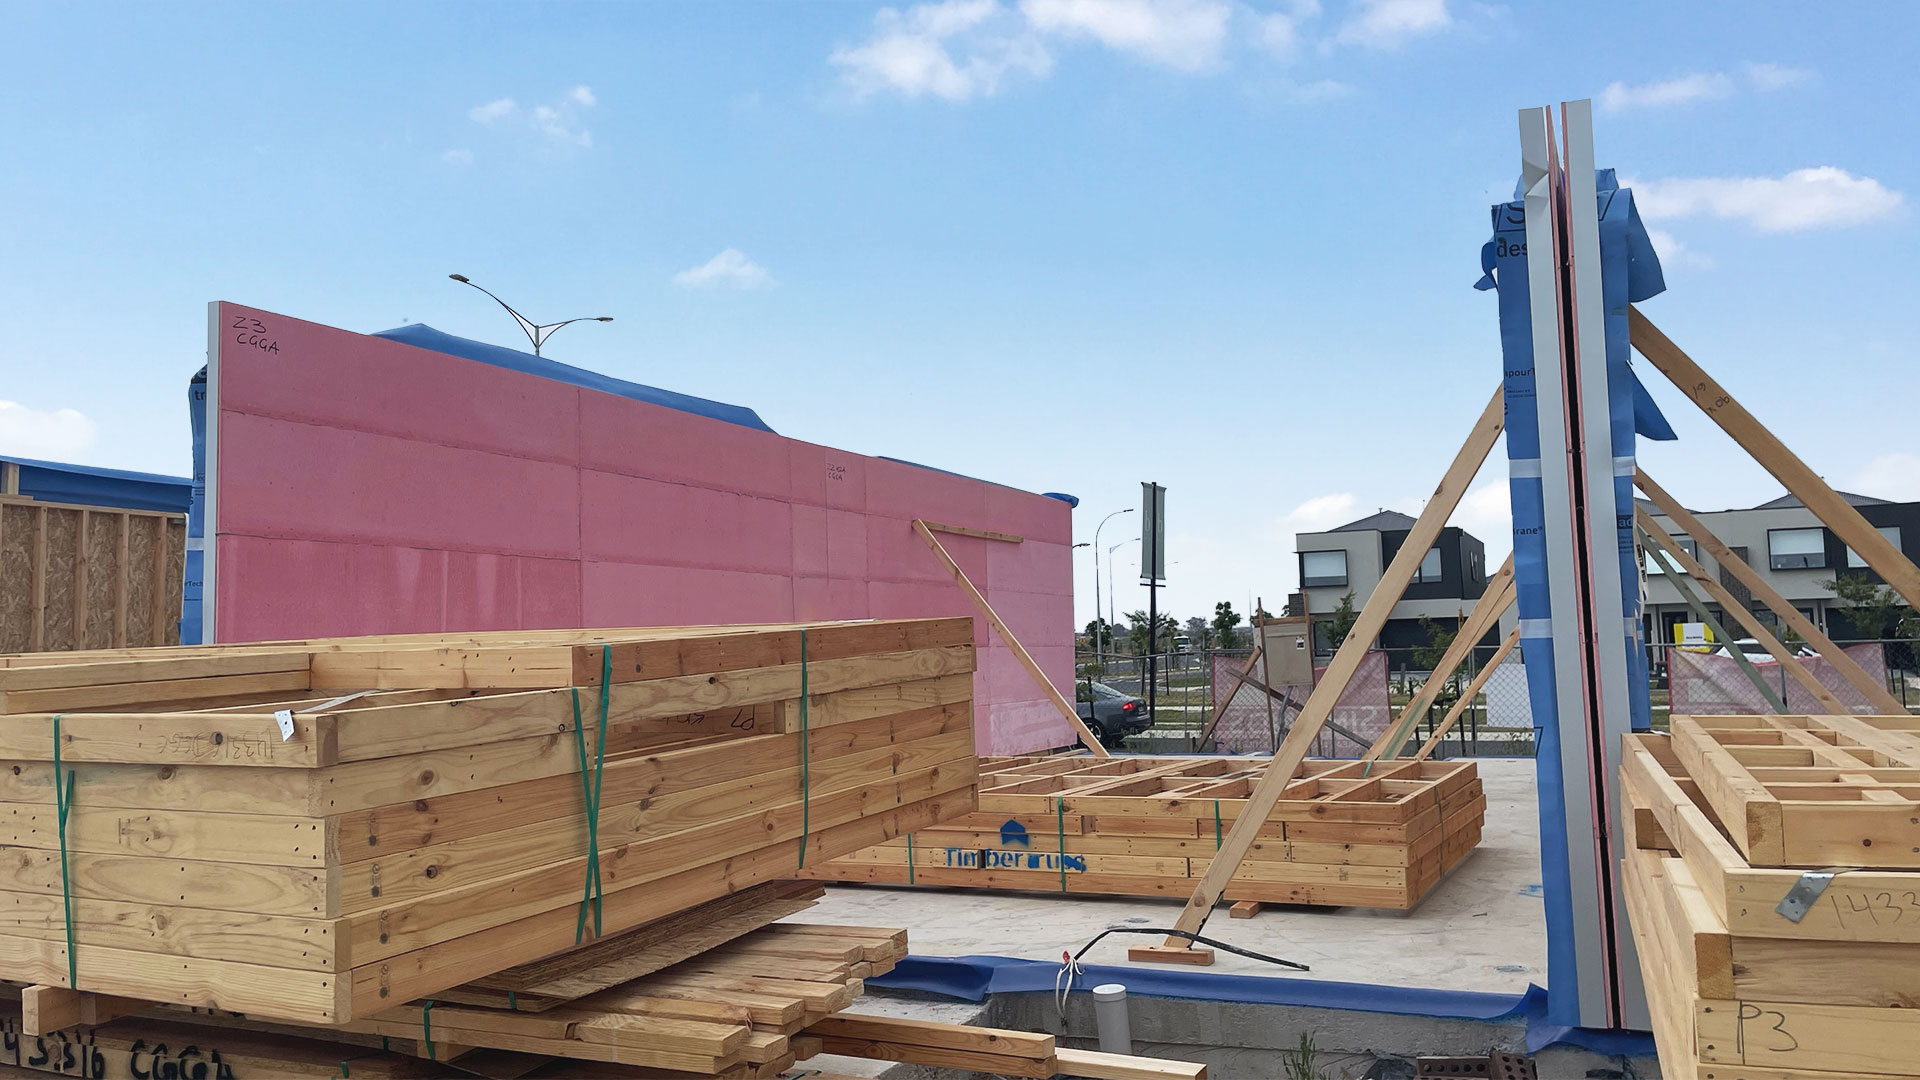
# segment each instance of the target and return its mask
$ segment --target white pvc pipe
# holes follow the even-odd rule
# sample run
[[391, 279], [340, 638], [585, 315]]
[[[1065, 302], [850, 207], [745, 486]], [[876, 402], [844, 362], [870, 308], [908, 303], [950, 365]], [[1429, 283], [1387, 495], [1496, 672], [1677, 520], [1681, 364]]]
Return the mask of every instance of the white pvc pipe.
[[1133, 1053], [1126, 988], [1123, 984], [1109, 983], [1094, 987], [1092, 991], [1100, 1052], [1129, 1055]]

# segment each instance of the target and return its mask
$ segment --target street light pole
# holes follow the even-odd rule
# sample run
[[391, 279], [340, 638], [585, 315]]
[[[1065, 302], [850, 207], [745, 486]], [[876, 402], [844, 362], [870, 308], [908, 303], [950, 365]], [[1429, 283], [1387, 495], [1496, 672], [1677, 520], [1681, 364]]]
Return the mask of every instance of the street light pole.
[[513, 317], [532, 343], [535, 357], [540, 356], [543, 344], [558, 329], [568, 324], [583, 321], [612, 322], [613, 318], [608, 316], [575, 318], [551, 324], [534, 324], [494, 294], [471, 281], [462, 274], [449, 274], [450, 279], [470, 285], [493, 299]]
[[1107, 548], [1108, 560], [1108, 583], [1107, 594], [1109, 610], [1109, 614], [1117, 613], [1112, 611], [1114, 596], [1113, 573], [1113, 554], [1120, 548], [1139, 541], [1141, 537], [1136, 537], [1129, 540], [1120, 542]]
[[1094, 539], [1096, 619], [1099, 632], [1096, 636], [1096, 663], [1104, 666], [1103, 650], [1100, 645], [1099, 639], [1107, 634], [1109, 623], [1101, 616], [1100, 603], [1099, 545], [1100, 532], [1106, 523], [1116, 516], [1133, 512], [1132, 507], [1111, 513], [1102, 520], [1096, 528], [1096, 535]]

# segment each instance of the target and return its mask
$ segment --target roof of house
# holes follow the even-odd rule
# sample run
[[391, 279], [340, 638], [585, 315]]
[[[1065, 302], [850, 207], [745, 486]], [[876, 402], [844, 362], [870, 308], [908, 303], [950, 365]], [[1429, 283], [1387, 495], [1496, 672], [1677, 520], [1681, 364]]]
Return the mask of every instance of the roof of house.
[[193, 482], [188, 478], [134, 471], [95, 467], [10, 456], [0, 456], [0, 463], [18, 466], [19, 495], [41, 501], [87, 506], [187, 513]]
[[1416, 519], [1401, 513], [1382, 509], [1376, 513], [1326, 531], [1332, 532], [1387, 531], [1410, 529], [1416, 523]]
[[[1789, 493], [1751, 508], [1757, 510], [1766, 509], [1799, 508], [1805, 505], [1796, 495]], [[1835, 490], [1848, 503], [1854, 506], [1887, 505], [1891, 500]]]

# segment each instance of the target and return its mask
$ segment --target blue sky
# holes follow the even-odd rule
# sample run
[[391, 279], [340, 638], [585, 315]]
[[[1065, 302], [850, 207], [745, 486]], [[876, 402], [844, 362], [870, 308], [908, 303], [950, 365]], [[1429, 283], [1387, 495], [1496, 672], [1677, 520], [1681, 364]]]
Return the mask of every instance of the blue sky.
[[[547, 355], [615, 375], [752, 406], [782, 434], [1081, 497], [1080, 539], [1152, 478], [1169, 487], [1169, 609], [1182, 617], [1260, 594], [1275, 608], [1294, 581], [1293, 534], [1388, 507], [1415, 512], [1500, 375], [1494, 299], [1472, 290], [1491, 202], [1509, 195], [1517, 167], [1516, 109], [1593, 96], [1599, 158], [1633, 184], [1667, 266], [1669, 290], [1645, 310], [1834, 483], [1890, 497], [1920, 498], [1915, 227], [1918, 8], [1907, 5], [1483, 4], [1452, 0], [958, 0], [916, 5], [781, 3], [284, 5], [10, 4], [0, 11], [0, 315], [0, 451], [179, 474], [189, 467], [184, 386], [204, 357], [206, 301], [223, 298], [363, 332], [414, 322], [514, 346], [518, 333], [504, 314], [445, 275], [462, 271], [542, 321], [610, 313], [618, 321], [563, 330]], [[1710, 509], [1761, 502], [1779, 488], [1652, 373], [1647, 377], [1683, 440], [1646, 449], [1644, 463], [1689, 504]], [[1496, 462], [1456, 519], [1504, 553], [1505, 492]], [[1119, 609], [1145, 606], [1123, 561]], [[1092, 563], [1083, 549], [1076, 571], [1090, 618]], [[1131, 538], [1130, 515], [1106, 527], [1104, 545]]]

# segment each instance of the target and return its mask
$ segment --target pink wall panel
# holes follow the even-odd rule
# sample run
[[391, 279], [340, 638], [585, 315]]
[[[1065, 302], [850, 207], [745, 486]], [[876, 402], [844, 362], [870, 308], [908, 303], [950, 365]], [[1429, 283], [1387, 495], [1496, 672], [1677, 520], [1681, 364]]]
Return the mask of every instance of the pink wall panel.
[[[976, 742], [982, 753], [1024, 752], [1071, 743], [1071, 731], [909, 526], [914, 517], [1026, 536], [1019, 546], [947, 535], [941, 540], [1063, 689], [1071, 684], [1070, 508], [1063, 502], [928, 469], [872, 458], [477, 362], [230, 305], [218, 305], [214, 597], [220, 640], [524, 627], [665, 625], [963, 615], [976, 618]], [[235, 319], [259, 319], [281, 347], [271, 355], [218, 331]]]
[[220, 528], [226, 532], [382, 542], [554, 556], [578, 555], [577, 469], [562, 464], [356, 431], [228, 413], [221, 420], [219, 473], [223, 496], [230, 490], [246, 495], [219, 504]]
[[[365, 335], [226, 305], [234, 313], [224, 321], [257, 318], [266, 323], [281, 352], [244, 358], [257, 362], [223, 364], [221, 393], [224, 401], [245, 401], [248, 414], [307, 421], [321, 426], [390, 434], [451, 446], [481, 447], [518, 456], [571, 462], [577, 460], [580, 394], [574, 387], [431, 351], [416, 349], [404, 364], [395, 364], [386, 349], [367, 349]], [[380, 393], [353, 394], [356, 387], [380, 387]], [[326, 356], [325, 364], [305, 362], [315, 356]], [[432, 409], [418, 408], [418, 402], [432, 400]]]

